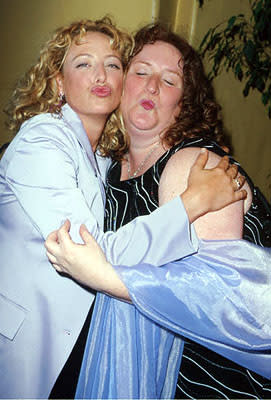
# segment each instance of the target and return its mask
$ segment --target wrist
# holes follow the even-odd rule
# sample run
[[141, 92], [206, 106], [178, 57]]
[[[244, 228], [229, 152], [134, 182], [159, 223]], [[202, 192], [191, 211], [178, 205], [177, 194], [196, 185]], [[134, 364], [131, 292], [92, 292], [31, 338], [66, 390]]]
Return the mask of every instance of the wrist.
[[181, 198], [187, 214], [190, 223], [192, 223], [201, 216], [207, 212], [207, 211], [203, 209], [203, 204], [200, 192], [198, 191], [192, 191], [188, 189], [181, 194]]

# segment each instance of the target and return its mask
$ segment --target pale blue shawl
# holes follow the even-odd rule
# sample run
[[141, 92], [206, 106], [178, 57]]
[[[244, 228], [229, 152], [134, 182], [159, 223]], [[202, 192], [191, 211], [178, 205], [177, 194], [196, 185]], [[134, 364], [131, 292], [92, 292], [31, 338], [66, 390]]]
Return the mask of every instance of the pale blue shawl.
[[199, 253], [161, 267], [155, 267], [145, 264], [133, 267], [117, 266], [116, 269], [128, 289], [134, 305], [122, 302], [101, 294], [97, 295], [95, 307], [76, 394], [76, 398], [97, 399], [146, 399], [173, 398], [182, 354], [183, 342], [181, 335], [193, 340], [270, 379], [271, 374], [271, 249], [264, 249], [243, 240], [235, 241], [201, 241]]

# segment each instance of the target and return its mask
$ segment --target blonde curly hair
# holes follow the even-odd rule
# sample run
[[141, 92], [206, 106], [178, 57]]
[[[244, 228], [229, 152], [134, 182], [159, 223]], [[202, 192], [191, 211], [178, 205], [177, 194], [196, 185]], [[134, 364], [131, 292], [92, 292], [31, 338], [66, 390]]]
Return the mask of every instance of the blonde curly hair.
[[[63, 104], [59, 98], [59, 93], [56, 78], [61, 71], [66, 57], [71, 45], [75, 41], [79, 41], [88, 32], [100, 32], [105, 34], [111, 38], [111, 44], [112, 48], [120, 53], [123, 68], [125, 69], [131, 52], [133, 47], [133, 38], [126, 32], [117, 28], [110, 17], [106, 17], [96, 20], [83, 19], [72, 23], [66, 26], [58, 28], [50, 39], [44, 45], [41, 49], [38, 61], [28, 70], [24, 76], [18, 83], [5, 110], [8, 117], [7, 124], [8, 128], [16, 132], [24, 121], [36, 115], [47, 112], [61, 114], [61, 108]], [[112, 123], [116, 118], [113, 112], [108, 121], [103, 134], [100, 140], [99, 146], [101, 154], [107, 155], [107, 148], [110, 143], [110, 148], [122, 149], [126, 147], [122, 136], [119, 132], [119, 127], [118, 123]]]

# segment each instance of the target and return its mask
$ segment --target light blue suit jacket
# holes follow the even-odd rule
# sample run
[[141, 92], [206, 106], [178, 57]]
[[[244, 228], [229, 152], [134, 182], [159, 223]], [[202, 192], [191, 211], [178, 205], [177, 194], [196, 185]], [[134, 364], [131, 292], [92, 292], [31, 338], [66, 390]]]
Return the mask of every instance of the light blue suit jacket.
[[90, 306], [94, 298], [93, 294], [70, 279], [57, 274], [48, 261], [45, 253], [44, 238], [68, 217], [72, 224], [71, 233], [73, 240], [80, 241], [78, 230], [81, 223], [85, 223], [104, 249], [109, 260], [113, 264], [131, 265], [145, 262], [154, 265], [160, 265], [193, 253], [197, 250], [197, 240], [190, 228], [182, 202], [177, 198], [146, 217], [140, 217], [116, 232], [103, 234], [104, 204], [105, 197], [103, 181], [109, 161], [94, 155], [80, 120], [70, 106], [64, 105], [62, 118], [48, 114], [37, 116], [25, 122], [5, 153], [0, 164], [0, 341], [0, 398], [46, 398], [69, 355], [81, 329]]

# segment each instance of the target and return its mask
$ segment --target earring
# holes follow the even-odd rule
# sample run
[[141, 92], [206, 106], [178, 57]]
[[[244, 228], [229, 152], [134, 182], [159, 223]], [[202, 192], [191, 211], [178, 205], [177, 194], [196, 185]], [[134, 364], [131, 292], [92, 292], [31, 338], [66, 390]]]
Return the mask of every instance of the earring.
[[58, 107], [61, 108], [66, 102], [65, 94], [64, 93], [60, 93], [59, 96], [59, 100]]

